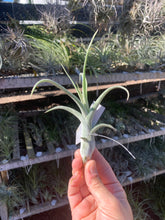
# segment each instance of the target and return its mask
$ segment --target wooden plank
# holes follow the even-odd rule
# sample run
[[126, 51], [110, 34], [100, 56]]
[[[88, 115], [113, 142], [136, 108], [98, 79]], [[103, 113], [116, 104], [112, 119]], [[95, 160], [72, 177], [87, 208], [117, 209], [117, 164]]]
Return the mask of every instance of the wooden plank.
[[50, 154], [51, 154], [55, 152], [55, 147], [54, 149], [53, 143], [49, 142], [48, 141], [47, 146]]
[[15, 143], [13, 149], [13, 159], [16, 160], [20, 159], [20, 149], [19, 142], [18, 127], [18, 121], [15, 121], [13, 126], [14, 128], [13, 127], [15, 134]]
[[[8, 209], [6, 204], [4, 204], [1, 200], [0, 202], [0, 214], [1, 220], [8, 220]], [[0, 179], [0, 183], [2, 183], [2, 175], [1, 177], [2, 173], [1, 171]]]
[[[44, 153], [42, 154], [44, 155], [38, 158], [31, 158], [23, 161], [17, 160], [19, 161], [11, 161], [8, 163], [4, 164], [0, 164], [0, 171], [7, 170], [15, 169], [16, 168], [23, 167], [34, 164], [55, 160], [62, 158], [68, 157], [73, 155], [75, 150], [66, 150], [61, 152], [52, 154]], [[122, 138], [118, 140], [116, 140], [122, 144], [125, 144], [133, 142], [141, 141], [142, 140], [151, 138], [163, 135], [165, 135], [165, 130], [160, 130], [148, 134], [144, 134], [136, 136], [132, 136], [127, 138]], [[99, 149], [109, 148], [114, 147], [120, 145], [114, 141], [108, 141], [104, 143], [96, 143], [96, 147]]]
[[[118, 140], [117, 141], [122, 144], [126, 144], [136, 142], [143, 140], [148, 139], [159, 136], [164, 135], [165, 135], [165, 129], [163, 130], [156, 131], [146, 134], [144, 134], [136, 136], [131, 136], [127, 138], [122, 138]], [[100, 149], [108, 148], [120, 145], [114, 140], [115, 141], [108, 141], [104, 143], [98, 143], [98, 144], [96, 143], [97, 148]]]
[[[156, 79], [154, 80], [160, 79], [161, 82], [165, 77], [165, 72], [161, 72], [157, 71], [158, 72], [143, 72], [139, 73], [135, 72], [129, 73], [115, 73], [99, 74], [98, 73], [97, 78], [93, 75], [94, 76], [90, 75], [85, 76], [87, 77], [88, 84], [95, 84], [95, 86], [97, 82], [100, 84], [106, 84], [123, 82], [130, 81], [147, 80]], [[29, 77], [23, 77], [23, 73], [22, 76], [14, 77], [0, 78], [0, 90], [16, 89], [21, 88], [32, 88], [34, 84], [40, 80], [41, 79], [50, 78], [48, 79], [54, 80], [58, 83], [62, 85], [72, 85], [72, 84], [68, 77], [64, 74], [57, 75], [53, 76], [45, 76], [45, 75], [37, 77], [33, 76]], [[79, 83], [79, 76], [77, 75], [71, 75], [72, 79], [75, 83]], [[42, 83], [42, 87], [44, 87], [51, 86], [48, 83]]]
[[57, 153], [52, 154], [44, 153], [43, 152], [43, 156], [34, 158], [32, 158], [22, 161], [21, 160], [15, 161], [11, 161], [8, 163], [4, 164], [0, 164], [0, 171], [5, 170], [9, 170], [21, 167], [25, 167], [29, 165], [38, 164], [36, 163], [41, 163], [49, 161], [58, 159], [67, 157], [71, 156], [74, 152], [74, 150], [67, 150]]
[[24, 125], [24, 134], [26, 147], [29, 159], [30, 158], [35, 158], [35, 152], [34, 151], [32, 142], [27, 130], [27, 129]]
[[9, 177], [8, 172], [7, 170], [3, 170], [5, 171], [1, 171], [1, 181], [3, 181], [3, 183], [7, 184], [8, 182]]
[[165, 168], [164, 170], [156, 171], [152, 172], [154, 173], [149, 174], [146, 176], [134, 178], [132, 181], [127, 181], [122, 184], [122, 186], [127, 186], [138, 182], [145, 181], [149, 180], [159, 175], [165, 174]]
[[63, 199], [62, 199], [58, 202], [54, 205], [56, 206], [52, 206], [50, 202], [48, 202], [43, 204], [37, 205], [33, 205], [35, 206], [30, 207], [30, 211], [25, 211], [22, 215], [18, 214], [17, 214], [14, 216], [9, 218], [9, 220], [15, 220], [22, 219], [26, 217], [40, 213], [51, 210], [57, 208], [64, 206], [68, 204], [68, 200], [69, 199], [65, 198]]
[[[8, 97], [1, 97], [0, 100], [0, 104], [17, 103], [27, 101], [31, 101], [41, 99], [39, 100], [44, 99], [50, 96], [56, 96], [65, 95], [65, 93], [64, 92], [60, 90], [55, 90], [57, 91], [49, 91], [37, 93], [34, 93], [31, 97], [30, 94], [24, 95], [16, 95]], [[159, 78], [157, 79], [149, 79], [133, 81], [129, 81], [125, 82], [105, 85], [91, 86], [88, 87], [88, 92], [93, 91], [100, 90], [104, 90], [112, 86], [125, 86], [125, 87], [139, 84], [144, 83], [151, 83], [161, 81], [165, 81], [165, 78]], [[72, 93], [76, 93], [76, 90], [74, 89], [67, 89]]]

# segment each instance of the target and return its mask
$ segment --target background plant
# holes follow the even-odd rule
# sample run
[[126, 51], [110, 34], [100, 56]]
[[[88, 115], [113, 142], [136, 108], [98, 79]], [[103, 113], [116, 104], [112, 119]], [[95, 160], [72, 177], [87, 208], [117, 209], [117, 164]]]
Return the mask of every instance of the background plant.
[[65, 7], [60, 7], [62, 6], [55, 4], [57, 3], [50, 4], [52, 3], [49, 3], [41, 10], [38, 9], [39, 13], [40, 11], [41, 17], [42, 22], [43, 20], [43, 25], [46, 29], [46, 31], [50, 34], [52, 33], [56, 35], [57, 34], [62, 34], [67, 33], [68, 29], [69, 31], [70, 25], [69, 23], [71, 19], [70, 13], [70, 11], [69, 9]]
[[19, 26], [18, 27], [17, 22], [14, 27], [7, 26], [6, 32], [6, 36], [4, 39], [3, 37], [1, 51], [3, 63], [3, 69], [9, 71], [13, 72], [14, 71], [21, 71], [23, 68], [27, 69], [28, 63], [29, 55], [31, 51], [31, 47], [28, 40], [24, 34], [24, 30]]
[[[103, 0], [101, 1], [97, 0], [93, 0], [91, 1], [90, 2], [90, 21], [93, 26], [101, 32], [105, 33], [113, 26], [115, 21], [117, 21], [118, 13], [116, 6], [117, 6], [118, 2], [117, 0]], [[94, 24], [93, 22], [94, 20]]]
[[149, 220], [150, 218], [149, 213], [148, 215], [147, 210], [148, 208], [146, 206], [148, 203], [147, 199], [144, 198], [142, 201], [140, 194], [140, 193], [137, 188], [133, 189], [129, 188], [126, 187], [125, 189], [129, 203], [132, 209], [133, 214], [134, 218], [134, 220]]
[[35, 165], [29, 169], [29, 171], [24, 169], [24, 168], [17, 169], [13, 171], [13, 181], [17, 183], [21, 189], [21, 190], [23, 193], [23, 197], [26, 202], [27, 207], [29, 207], [30, 204], [36, 204], [40, 203], [41, 199], [41, 192], [45, 190], [43, 189], [46, 189], [45, 181], [46, 179], [46, 174], [44, 169], [42, 169], [40, 165]]
[[7, 112], [3, 113], [1, 113], [0, 118], [0, 125], [1, 129], [0, 138], [0, 154], [1, 160], [6, 159], [6, 160], [10, 160], [12, 156], [13, 151], [16, 141], [16, 128], [14, 128], [14, 124], [15, 126], [17, 121], [17, 116], [13, 114], [12, 115], [9, 109]]
[[160, 176], [159, 176], [154, 180], [152, 180], [147, 184], [142, 185], [141, 183], [139, 186], [139, 191], [141, 195], [141, 198], [146, 198], [147, 200], [147, 204], [150, 210], [152, 210], [156, 216], [157, 216], [161, 219], [164, 219], [165, 217], [165, 210], [164, 212], [165, 201], [164, 196], [163, 196], [165, 192], [164, 175]]
[[163, 145], [164, 145], [164, 141], [162, 137], [156, 137], [155, 142], [151, 142], [151, 140], [146, 140], [129, 144], [129, 149], [136, 158], [136, 160], [130, 157], [130, 159], [127, 154], [124, 150], [119, 147], [115, 147], [115, 149], [103, 149], [102, 153], [106, 159], [111, 165], [114, 171], [121, 183], [123, 183], [128, 180], [126, 179], [129, 177], [135, 178], [138, 177], [143, 177], [153, 173], [154, 171], [158, 171], [164, 169], [165, 163], [164, 157], [165, 153]]
[[37, 70], [45, 72], [48, 74], [55, 74], [60, 72], [61, 70], [61, 63], [68, 71], [72, 72], [72, 66], [71, 57], [72, 49], [74, 45], [73, 43], [64, 39], [52, 41], [34, 38], [32, 38], [31, 43], [32, 46], [34, 50], [33, 54], [31, 54], [31, 63], [30, 61], [31, 66]]
[[3, 183], [1, 183], [0, 186], [0, 194], [1, 202], [7, 205], [7, 206], [9, 210], [9, 215], [11, 215], [15, 213], [15, 209], [16, 211], [20, 206], [21, 208], [24, 203], [22, 192], [20, 188], [17, 184], [7, 184], [7, 185]]

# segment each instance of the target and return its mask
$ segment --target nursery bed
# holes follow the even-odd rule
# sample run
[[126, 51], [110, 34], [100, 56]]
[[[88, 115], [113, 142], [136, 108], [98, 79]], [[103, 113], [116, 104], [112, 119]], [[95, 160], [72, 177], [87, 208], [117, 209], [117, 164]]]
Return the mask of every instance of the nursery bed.
[[[21, 167], [26, 167], [26, 166], [53, 160], [59, 160], [59, 159], [71, 156], [73, 156], [75, 149], [71, 150], [64, 150], [58, 153], [52, 153], [47, 152], [43, 153], [43, 156], [37, 157], [33, 154], [31, 158], [23, 160], [23, 161], [19, 159], [20, 160], [14, 160], [14, 159], [9, 162], [5, 164], [0, 163], [0, 171], [10, 170], [13, 169]], [[165, 129], [157, 131], [156, 131], [146, 134], [144, 134], [132, 137], [123, 138], [116, 140], [122, 144], [128, 144], [134, 142], [140, 141], [141, 140], [153, 138], [158, 136], [165, 135]], [[99, 149], [110, 148], [116, 146], [120, 145], [119, 144], [113, 141], [109, 141], [109, 140], [104, 143], [96, 143], [96, 147]], [[33, 149], [32, 145], [31, 147], [31, 148]]]
[[[64, 199], [60, 199], [60, 201], [56, 201], [58, 202], [53, 206], [50, 202], [42, 203], [44, 204], [35, 205], [31, 206], [29, 211], [26, 211], [22, 214], [17, 213], [13, 216], [9, 217], [9, 220], [18, 220], [27, 217], [37, 214], [42, 213], [46, 211], [50, 211], [50, 210], [65, 206], [66, 205], [70, 204], [69, 203], [67, 198], [62, 198]], [[123, 187], [127, 186], [131, 184], [137, 183], [142, 181], [146, 181], [157, 176], [165, 173], [165, 170], [161, 170], [159, 171], [155, 171], [152, 173], [146, 176], [142, 177], [138, 177], [134, 179], [131, 180], [133, 181], [127, 181], [122, 184]]]
[[[96, 78], [96, 76], [91, 76], [87, 75], [87, 80], [89, 84], [97, 84], [95, 83], [101, 84], [105, 84], [123, 82], [129, 81], [148, 80], [154, 79], [158, 81], [160, 81], [165, 80], [165, 72], [157, 71], [153, 71], [149, 72], [135, 72], [129, 73], [125, 72], [121, 73], [117, 73], [101, 74], [103, 75], [98, 74]], [[24, 76], [26, 77], [19, 76], [5, 77], [1, 77], [0, 80], [0, 90], [4, 90], [6, 91], [10, 89], [30, 88], [32, 88], [35, 83], [40, 80], [46, 78], [48, 78], [55, 81], [60, 84], [64, 86], [72, 86], [71, 82], [67, 76], [63, 74], [58, 74], [60, 75], [52, 76], [31, 77]], [[79, 83], [79, 76], [77, 75], [71, 75], [72, 78], [75, 83]], [[44, 87], [48, 86], [48, 84], [43, 82], [42, 86]]]
[[[19, 95], [15, 94], [13, 95], [1, 96], [0, 100], [0, 104], [18, 103], [28, 101], [38, 100], [42, 100], [51, 96], [56, 96], [65, 95], [65, 93], [63, 91], [59, 90], [51, 91], [43, 91], [36, 93], [34, 93], [31, 97], [29, 92], [26, 94]], [[111, 86], [126, 86], [124, 87], [137, 85], [139, 84], [141, 86], [140, 89], [140, 94], [142, 91], [142, 85], [144, 84], [158, 82], [157, 90], [159, 90], [159, 82], [163, 81], [164, 83], [165, 79], [165, 78], [155, 78], [157, 79], [153, 79], [135, 80], [118, 83], [102, 85], [93, 86], [89, 86], [88, 89], [89, 92], [100, 90], [103, 90], [108, 88]], [[72, 93], [76, 93], [76, 90], [74, 89], [67, 89]]]

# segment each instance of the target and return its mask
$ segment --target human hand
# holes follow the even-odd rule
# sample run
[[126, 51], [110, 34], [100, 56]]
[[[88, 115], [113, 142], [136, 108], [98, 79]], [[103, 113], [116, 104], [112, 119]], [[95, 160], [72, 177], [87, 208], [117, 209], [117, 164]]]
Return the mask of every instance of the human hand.
[[72, 220], [133, 220], [132, 211], [128, 202], [125, 192], [116, 177], [107, 161], [104, 158], [96, 148], [91, 158], [84, 166], [81, 158], [79, 149], [75, 153], [75, 157], [72, 163], [72, 176], [69, 181], [68, 190], [68, 196], [71, 209], [72, 216]]

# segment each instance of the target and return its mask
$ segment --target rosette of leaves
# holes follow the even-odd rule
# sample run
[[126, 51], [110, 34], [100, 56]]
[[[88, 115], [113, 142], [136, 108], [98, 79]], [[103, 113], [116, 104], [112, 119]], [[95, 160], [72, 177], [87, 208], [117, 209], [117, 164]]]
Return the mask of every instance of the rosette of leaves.
[[24, 30], [17, 26], [16, 26], [12, 28], [11, 27], [7, 27], [6, 32], [7, 32], [7, 36], [6, 38], [2, 40], [2, 46], [1, 51], [3, 62], [3, 69], [7, 71], [20, 70], [26, 67], [24, 66], [27, 65], [29, 57], [29, 55], [32, 50], [32, 49], [29, 43], [28, 39], [24, 34]]
[[115, 130], [112, 125], [103, 123], [101, 124], [94, 125], [93, 117], [99, 105], [102, 101], [103, 99], [111, 90], [116, 89], [123, 89], [127, 94], [127, 98], [129, 97], [129, 93], [127, 89], [121, 86], [114, 86], [110, 87], [103, 92], [92, 105], [89, 105], [88, 99], [88, 95], [87, 88], [88, 90], [88, 85], [86, 77], [86, 65], [89, 51], [95, 36], [96, 36], [97, 32], [96, 32], [93, 37], [88, 47], [85, 58], [83, 67], [82, 80], [82, 91], [79, 87], [79, 86], [74, 83], [72, 79], [64, 68], [64, 71], [71, 81], [77, 93], [78, 97], [65, 88], [61, 85], [54, 81], [48, 79], [44, 79], [37, 82], [34, 86], [31, 93], [32, 95], [38, 85], [46, 82], [51, 84], [65, 92], [77, 105], [80, 111], [77, 111], [77, 110], [70, 107], [64, 106], [56, 106], [48, 110], [47, 112], [49, 112], [53, 110], [60, 110], [58, 109], [64, 110], [74, 115], [81, 123], [82, 127], [81, 131], [80, 148], [80, 152], [84, 163], [91, 158], [93, 152], [95, 148], [95, 141], [96, 131], [101, 128], [104, 127], [108, 127], [114, 130]]

